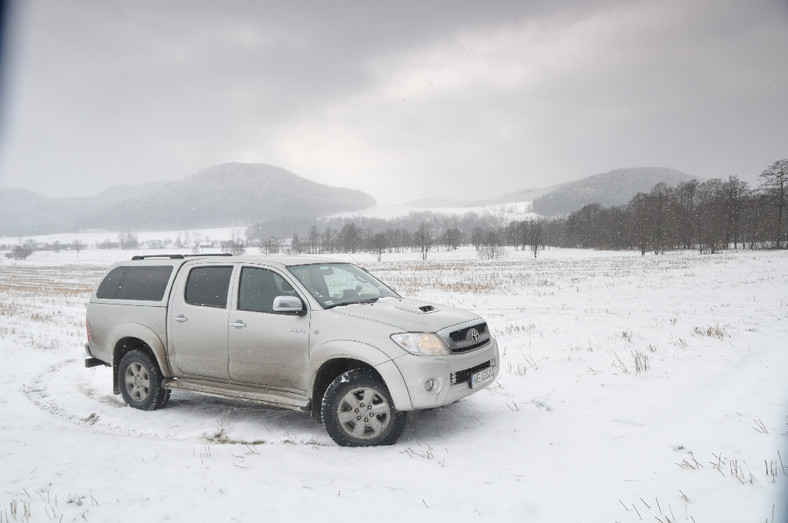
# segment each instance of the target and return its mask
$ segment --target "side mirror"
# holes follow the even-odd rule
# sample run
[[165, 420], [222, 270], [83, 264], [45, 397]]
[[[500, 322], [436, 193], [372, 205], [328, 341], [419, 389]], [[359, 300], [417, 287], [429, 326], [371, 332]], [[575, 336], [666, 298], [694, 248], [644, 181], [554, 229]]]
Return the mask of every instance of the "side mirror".
[[273, 302], [273, 311], [280, 313], [292, 313], [301, 314], [306, 312], [303, 304], [299, 297], [291, 296], [277, 296]]

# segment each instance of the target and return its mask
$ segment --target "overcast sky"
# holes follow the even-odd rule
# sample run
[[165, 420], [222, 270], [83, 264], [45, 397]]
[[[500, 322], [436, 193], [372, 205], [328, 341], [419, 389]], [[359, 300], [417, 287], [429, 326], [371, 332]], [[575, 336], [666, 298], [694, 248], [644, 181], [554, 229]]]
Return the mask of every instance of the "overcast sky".
[[17, 2], [6, 27], [0, 141], [0, 188], [22, 187], [52, 196], [90, 195], [114, 185], [184, 177], [212, 165], [231, 161], [271, 163], [320, 183], [364, 190], [383, 203], [398, 203], [429, 196], [474, 199], [574, 180], [621, 167], [666, 166], [705, 178], [736, 175], [752, 183], [769, 164], [788, 155], [788, 0], [456, 1], [196, 1], [33, 1]]

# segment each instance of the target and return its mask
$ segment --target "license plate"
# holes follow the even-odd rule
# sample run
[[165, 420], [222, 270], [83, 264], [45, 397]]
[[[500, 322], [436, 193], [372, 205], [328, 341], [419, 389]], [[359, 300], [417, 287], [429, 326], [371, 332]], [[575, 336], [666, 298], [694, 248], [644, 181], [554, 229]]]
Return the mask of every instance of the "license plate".
[[479, 371], [471, 375], [470, 386], [471, 388], [475, 388], [480, 386], [491, 380], [494, 376], [494, 370], [492, 366], [487, 368]]

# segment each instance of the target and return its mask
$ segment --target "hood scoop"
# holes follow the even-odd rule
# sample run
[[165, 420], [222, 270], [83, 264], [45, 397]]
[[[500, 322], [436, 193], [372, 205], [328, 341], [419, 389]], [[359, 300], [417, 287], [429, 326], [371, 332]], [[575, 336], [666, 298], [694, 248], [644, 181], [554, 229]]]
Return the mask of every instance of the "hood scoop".
[[397, 306], [396, 308], [404, 311], [419, 314], [427, 314], [431, 313], [438, 312], [439, 309], [434, 306], [430, 304], [426, 304], [421, 306], [416, 307], [416, 306], [411, 307], [405, 306]]

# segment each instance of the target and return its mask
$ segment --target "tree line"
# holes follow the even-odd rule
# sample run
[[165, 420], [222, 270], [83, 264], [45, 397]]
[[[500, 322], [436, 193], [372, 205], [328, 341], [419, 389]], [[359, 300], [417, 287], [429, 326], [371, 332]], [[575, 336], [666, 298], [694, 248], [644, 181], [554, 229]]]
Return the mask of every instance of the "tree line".
[[565, 217], [504, 222], [499, 217], [469, 213], [459, 216], [449, 216], [426, 211], [390, 220], [374, 218], [336, 218], [317, 221], [299, 233], [283, 233], [285, 224], [257, 224], [246, 229], [247, 244], [256, 246], [266, 253], [273, 254], [285, 249], [295, 253], [374, 252], [380, 257], [385, 252], [420, 252], [425, 259], [431, 249], [441, 248], [451, 250], [466, 244], [473, 245], [481, 257], [496, 258], [503, 254], [505, 246], [531, 251], [535, 256], [546, 246], [601, 249], [638, 249], [642, 253], [681, 249], [697, 249], [703, 252], [715, 252], [730, 248], [788, 248], [788, 194], [788, 158], [771, 164], [760, 176], [758, 188], [751, 188], [748, 183], [733, 175], [726, 180], [688, 181], [672, 187], [657, 183], [648, 193], [637, 193], [627, 205], [612, 207], [589, 204]]
[[667, 250], [692, 249], [711, 253], [730, 248], [787, 248], [788, 210], [788, 160], [780, 160], [771, 165], [760, 175], [758, 187], [753, 188], [734, 175], [725, 180], [713, 179], [702, 182], [694, 180], [673, 187], [657, 184], [647, 193], [639, 193], [625, 206], [606, 208], [595, 205], [588, 205], [551, 224], [550, 243], [557, 246], [605, 249], [639, 249], [643, 255], [648, 251], [661, 253]]

